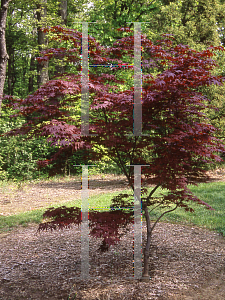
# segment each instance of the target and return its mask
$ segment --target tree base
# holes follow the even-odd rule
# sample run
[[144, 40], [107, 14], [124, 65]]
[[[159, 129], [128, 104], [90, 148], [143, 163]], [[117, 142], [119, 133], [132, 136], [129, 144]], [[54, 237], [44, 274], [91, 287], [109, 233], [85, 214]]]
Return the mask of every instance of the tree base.
[[142, 282], [149, 282], [151, 278], [150, 276], [142, 276], [140, 280]]

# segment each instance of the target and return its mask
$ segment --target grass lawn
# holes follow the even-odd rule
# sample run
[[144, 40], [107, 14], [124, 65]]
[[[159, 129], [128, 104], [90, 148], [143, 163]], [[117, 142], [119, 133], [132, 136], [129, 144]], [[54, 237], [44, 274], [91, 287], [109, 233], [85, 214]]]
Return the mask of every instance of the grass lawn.
[[[214, 211], [207, 209], [202, 205], [199, 205], [193, 202], [190, 206], [194, 209], [194, 213], [187, 212], [183, 209], [179, 208], [172, 212], [165, 215], [161, 220], [166, 222], [177, 223], [188, 225], [196, 225], [200, 227], [205, 228], [219, 232], [221, 235], [225, 236], [225, 182], [213, 182], [211, 183], [202, 183], [197, 186], [190, 185], [189, 187], [192, 192], [200, 199], [207, 203], [214, 208]], [[153, 211], [151, 216], [154, 220], [161, 215], [160, 214], [163, 210], [158, 209], [154, 214]]]
[[[190, 225], [194, 225], [216, 231], [225, 236], [225, 182], [214, 182], [210, 183], [202, 183], [197, 186], [189, 186], [192, 192], [198, 197], [213, 207], [216, 210], [211, 211], [200, 205], [194, 203], [190, 205], [195, 211], [194, 213], [187, 212], [183, 209], [179, 208], [163, 217], [160, 221]], [[10, 230], [19, 225], [25, 226], [29, 223], [40, 223], [42, 220], [42, 215], [45, 209], [40, 209], [9, 216], [0, 216], [0, 232], [4, 232]], [[102, 194], [90, 197], [89, 202], [90, 207], [93, 208], [98, 207], [105, 208], [109, 207], [111, 198], [120, 192], [115, 192], [117, 193]], [[163, 210], [158, 209], [151, 213], [151, 219], [155, 221]], [[68, 206], [73, 206], [74, 202], [70, 202], [62, 204]], [[157, 191], [156, 195], [162, 191], [158, 190]], [[124, 190], [124, 192], [129, 192], [129, 190]], [[81, 202], [77, 205], [80, 206]]]

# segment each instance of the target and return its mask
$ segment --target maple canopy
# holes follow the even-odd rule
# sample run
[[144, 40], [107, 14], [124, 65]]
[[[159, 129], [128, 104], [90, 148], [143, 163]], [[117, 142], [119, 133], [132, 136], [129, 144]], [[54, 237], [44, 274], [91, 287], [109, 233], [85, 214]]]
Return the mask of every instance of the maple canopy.
[[[77, 31], [56, 26], [48, 29], [53, 35], [55, 40], [59, 41], [63, 46], [59, 48], [42, 51], [42, 56], [39, 61], [63, 61], [65, 65], [65, 74], [59, 74], [25, 99], [13, 102], [14, 108], [18, 110], [14, 116], [22, 115], [30, 118], [21, 128], [14, 130], [8, 134], [27, 134], [46, 137], [52, 144], [59, 147], [59, 151], [49, 160], [39, 161], [39, 167], [49, 164], [58, 158], [64, 152], [70, 155], [80, 149], [87, 149], [92, 161], [100, 160], [105, 154], [118, 165], [126, 176], [130, 185], [134, 190], [133, 179], [133, 168], [126, 165], [149, 165], [142, 168], [142, 175], [147, 183], [155, 186], [151, 193], [143, 195], [142, 199], [143, 207], [160, 205], [170, 210], [182, 206], [185, 210], [194, 211], [188, 204], [193, 201], [203, 205], [207, 208], [212, 209], [209, 205], [192, 194], [187, 185], [191, 183], [195, 184], [198, 177], [204, 178], [206, 164], [222, 160], [217, 152], [224, 151], [224, 146], [215, 136], [216, 128], [209, 123], [204, 112], [205, 108], [210, 106], [210, 102], [201, 91], [201, 87], [215, 84], [222, 85], [224, 78], [212, 74], [216, 63], [213, 59], [214, 51], [224, 51], [224, 47], [211, 47], [206, 50], [198, 52], [185, 45], [173, 45], [173, 37], [166, 35], [154, 45], [146, 36], [142, 36], [142, 70], [143, 74], [142, 103], [142, 136], [132, 136], [133, 130], [133, 114], [134, 88], [121, 89], [121, 86], [126, 83], [117, 74], [123, 69], [132, 74], [133, 67], [116, 66], [101, 68], [90, 68], [89, 75], [90, 115], [90, 132], [96, 136], [81, 136], [80, 106], [81, 96], [81, 42], [82, 34]], [[121, 28], [120, 32], [126, 32], [126, 36], [115, 42], [112, 47], [105, 47], [98, 44], [93, 37], [89, 37], [89, 64], [122, 64], [124, 59], [132, 63], [134, 52], [134, 38], [131, 29]], [[104, 243], [110, 245], [118, 234], [116, 226], [127, 224], [131, 217], [130, 211], [120, 210], [124, 213], [112, 210], [109, 212], [102, 212], [102, 217], [105, 213], [108, 228], [112, 226], [105, 236], [101, 230], [93, 229], [91, 234], [104, 237]], [[54, 221], [41, 224], [40, 229], [67, 225], [71, 223], [80, 223], [80, 209], [71, 210], [64, 208], [64, 211], [49, 209], [45, 215], [53, 217]], [[132, 206], [132, 202], [125, 202], [126, 195], [114, 199], [112, 206], [117, 206], [123, 203], [123, 207]], [[160, 197], [154, 197], [154, 192], [159, 186], [167, 192]], [[100, 215], [95, 212], [90, 215], [90, 222], [94, 224]], [[116, 222], [113, 226], [109, 216], [111, 212]]]

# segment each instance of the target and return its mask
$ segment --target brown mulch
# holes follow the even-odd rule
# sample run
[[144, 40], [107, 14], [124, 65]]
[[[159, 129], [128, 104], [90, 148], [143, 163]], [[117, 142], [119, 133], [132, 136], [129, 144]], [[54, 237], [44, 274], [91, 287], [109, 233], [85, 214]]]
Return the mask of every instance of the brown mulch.
[[[54, 206], [55, 204], [73, 201], [75, 206], [77, 201], [79, 202], [81, 198], [81, 181], [80, 177], [71, 177], [69, 178], [63, 178], [53, 181], [41, 181], [37, 183], [23, 184], [19, 187], [14, 184], [0, 188], [0, 215], [11, 215], [26, 211]], [[108, 192], [121, 191], [129, 187], [124, 176], [104, 175], [106, 176], [92, 176], [89, 180], [89, 196], [95, 195]]]
[[[37, 225], [31, 224], [26, 228], [16, 228], [12, 232], [0, 234], [0, 299], [4, 300], [41, 299], [63, 300], [72, 299], [96, 300], [123, 299], [165, 299], [190, 300], [195, 299], [214, 300], [225, 300], [225, 238], [214, 232], [192, 226], [163, 223], [157, 225], [153, 235], [151, 251], [149, 262], [151, 279], [148, 283], [130, 279], [133, 273], [133, 235], [132, 228], [121, 238], [121, 242], [105, 253], [98, 252], [101, 241], [90, 237], [90, 279], [80, 280], [81, 266], [81, 238], [80, 229], [76, 227], [62, 231], [37, 233]], [[22, 211], [25, 207], [31, 209], [45, 207], [51, 203], [62, 202], [62, 197], [66, 201], [75, 197], [79, 198], [80, 182], [62, 180], [58, 182], [42, 182], [36, 185], [24, 186], [22, 190], [5, 189], [1, 191], [3, 196], [7, 198], [10, 203], [0, 205], [5, 209], [0, 212], [5, 215], [12, 213], [12, 208], [17, 206], [15, 212]], [[124, 189], [126, 179], [107, 176], [103, 179], [95, 178], [90, 184], [90, 194]], [[146, 230], [145, 223], [143, 223], [143, 242], [145, 242]], [[16, 193], [23, 193], [23, 199]]]

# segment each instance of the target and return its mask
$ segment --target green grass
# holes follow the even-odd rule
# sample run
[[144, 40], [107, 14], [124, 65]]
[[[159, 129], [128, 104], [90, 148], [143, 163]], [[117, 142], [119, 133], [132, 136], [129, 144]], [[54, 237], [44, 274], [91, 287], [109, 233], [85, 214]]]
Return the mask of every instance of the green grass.
[[[179, 208], [163, 217], [160, 221], [166, 222], [183, 224], [188, 225], [194, 225], [216, 231], [225, 236], [225, 182], [215, 182], [211, 183], [202, 183], [197, 186], [191, 186], [189, 187], [194, 194], [202, 200], [211, 205], [216, 210], [211, 211], [200, 205], [194, 203], [190, 203], [190, 207], [194, 209], [194, 213], [187, 212], [183, 209]], [[28, 223], [40, 223], [42, 220], [42, 215], [45, 209], [40, 209], [9, 216], [0, 216], [0, 232], [11, 230], [18, 225], [27, 226]], [[111, 198], [120, 192], [114, 192], [116, 193], [101, 194], [90, 197], [89, 202], [90, 208], [109, 207], [111, 202]], [[151, 219], [156, 220], [163, 210], [157, 209], [156, 211], [151, 213]], [[70, 206], [74, 206], [74, 201], [66, 202], [53, 207], [57, 207], [63, 205]], [[76, 201], [76, 205], [80, 207], [81, 201]], [[158, 189], [157, 193], [163, 192]], [[123, 190], [127, 192], [130, 190]]]
[[[21, 225], [25, 227], [30, 223], [34, 223], [38, 224], [42, 222], [43, 218], [42, 217], [45, 210], [45, 208], [41, 209], [33, 210], [32, 211], [21, 213], [15, 215], [7, 216], [1, 216], [0, 214], [0, 232], [4, 232], [12, 230], [19, 225]], [[93, 196], [89, 198], [89, 207], [94, 209], [99, 210], [103, 209], [103, 207], [107, 209], [110, 207], [112, 197], [119, 194], [119, 192], [114, 192], [116, 193], [101, 194]], [[72, 201], [66, 202], [56, 205], [54, 205], [55, 208], [64, 205], [69, 207], [73, 206], [77, 205], [75, 206], [81, 207], [81, 199], [80, 201], [76, 200], [76, 203]]]
[[[178, 208], [174, 211], [165, 215], [161, 220], [161, 221], [173, 223], [178, 223], [188, 225], [196, 225], [200, 227], [205, 228], [219, 232], [221, 235], [225, 236], [225, 182], [214, 182], [212, 183], [202, 183], [197, 186], [190, 185], [189, 187], [192, 192], [200, 199], [207, 203], [214, 208], [214, 211], [206, 209], [203, 205], [199, 205], [195, 203], [191, 203], [188, 205], [194, 209], [194, 213], [188, 212], [181, 208]], [[159, 209], [150, 215], [152, 219], [156, 220], [164, 210]]]
[[27, 212], [21, 213], [15, 215], [7, 216], [0, 216], [0, 233], [2, 232], [6, 232], [11, 230], [19, 225], [21, 225], [25, 227], [30, 223], [39, 223], [42, 221], [42, 217], [44, 210], [45, 209], [38, 209], [40, 210], [35, 210]]

